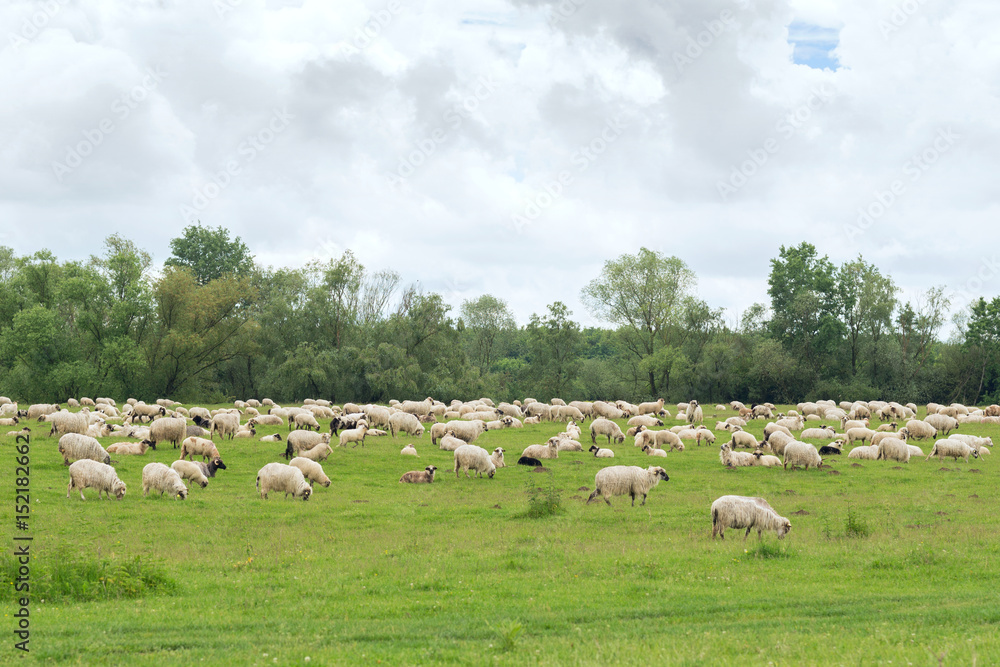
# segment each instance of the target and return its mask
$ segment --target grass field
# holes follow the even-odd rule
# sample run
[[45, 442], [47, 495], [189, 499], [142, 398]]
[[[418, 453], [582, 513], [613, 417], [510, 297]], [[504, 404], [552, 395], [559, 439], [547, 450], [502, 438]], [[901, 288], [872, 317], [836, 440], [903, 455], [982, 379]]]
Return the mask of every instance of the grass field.
[[[278, 458], [284, 444], [217, 440], [227, 467], [204, 489], [193, 487], [186, 502], [141, 495], [141, 467], [153, 460], [169, 464], [178, 454], [168, 444], [141, 457], [112, 456], [129, 491], [122, 502], [66, 497], [68, 475], [53, 438], [37, 436], [31, 446], [32, 601], [30, 655], [13, 650], [14, 443], [2, 436], [3, 516], [4, 626], [0, 663], [211, 665], [398, 664], [556, 664], [785, 665], [836, 664], [988, 665], [1000, 663], [1000, 550], [996, 468], [1000, 460], [875, 462], [833, 459], [828, 469], [789, 472], [764, 468], [724, 469], [716, 446], [694, 447], [660, 460], [645, 457], [627, 441], [611, 460], [564, 452], [541, 473], [513, 464], [525, 445], [543, 442], [563, 425], [546, 424], [486, 433], [475, 444], [506, 449], [508, 465], [492, 479], [455, 479], [452, 453], [432, 448], [429, 437], [369, 438], [364, 449], [337, 449], [324, 465], [333, 485], [316, 489], [311, 501], [260, 500], [253, 486], [257, 469]], [[762, 495], [794, 526], [787, 539], [747, 540], [731, 529], [725, 542], [712, 541], [709, 505], [721, 494]], [[607, 465], [664, 465], [671, 478], [653, 490], [645, 507], [630, 507], [628, 497], [585, 505], [596, 471]], [[433, 485], [400, 485], [400, 474], [432, 463], [441, 469]], [[530, 499], [562, 505], [554, 515], [529, 517]], [[960, 432], [1000, 436], [1000, 426], [963, 425]], [[397, 454], [407, 441], [416, 444], [419, 460]], [[760, 436], [765, 422], [756, 421], [747, 429]], [[258, 436], [287, 430], [259, 428]], [[915, 442], [929, 453], [931, 441]]]

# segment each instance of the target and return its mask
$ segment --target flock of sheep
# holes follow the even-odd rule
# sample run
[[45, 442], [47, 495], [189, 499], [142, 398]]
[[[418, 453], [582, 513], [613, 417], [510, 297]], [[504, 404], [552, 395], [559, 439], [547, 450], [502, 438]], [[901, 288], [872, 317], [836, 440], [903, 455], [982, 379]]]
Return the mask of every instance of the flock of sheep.
[[[232, 408], [210, 410], [198, 406], [188, 409], [164, 398], [151, 405], [130, 398], [120, 409], [112, 398], [68, 400], [68, 406], [81, 409], [72, 413], [58, 405], [36, 404], [24, 409], [0, 395], [0, 426], [19, 427], [6, 435], [30, 442], [31, 426], [47, 422], [50, 436], [59, 436], [58, 449], [71, 474], [66, 496], [89, 487], [121, 501], [127, 488], [116, 472], [111, 456], [141, 455], [167, 442], [181, 451], [173, 464], [150, 463], [142, 469], [143, 495], [153, 491], [183, 499], [189, 494], [185, 481], [203, 487], [225, 466], [214, 438], [251, 438], [266, 442], [284, 442], [284, 462], [267, 463], [256, 475], [256, 490], [264, 500], [272, 490], [308, 501], [316, 484], [327, 487], [332, 483], [321, 465], [337, 446], [365, 446], [366, 437], [409, 435], [420, 438], [429, 426], [432, 445], [453, 452], [454, 473], [492, 478], [505, 465], [504, 448], [485, 449], [473, 443], [486, 431], [519, 428], [544, 421], [566, 422], [565, 429], [544, 443], [528, 445], [517, 459], [519, 465], [538, 466], [562, 452], [584, 452], [583, 427], [589, 419], [590, 452], [597, 458], [615, 458], [613, 446], [625, 443], [628, 437], [645, 455], [660, 458], [691, 445], [714, 444], [721, 432], [729, 438], [719, 446], [719, 459], [724, 466], [821, 467], [825, 456], [836, 456], [852, 445], [848, 458], [907, 462], [925, 452], [912, 442], [930, 438], [935, 441], [927, 457], [976, 458], [990, 453], [991, 439], [953, 433], [963, 423], [1000, 424], [1000, 405], [982, 409], [929, 403], [925, 419], [916, 419], [916, 405], [891, 402], [806, 402], [778, 415], [771, 403], [748, 407], [739, 401], [714, 406], [716, 412], [736, 413], [710, 429], [705, 426], [703, 408], [695, 401], [676, 405], [677, 427], [663, 428], [671, 415], [663, 400], [643, 403], [585, 401], [542, 403], [533, 399], [495, 404], [487, 398], [469, 402], [391, 401], [389, 406], [345, 404], [337, 407], [328, 401], [307, 399], [301, 407], [281, 407], [269, 399], [237, 401]], [[774, 531], [780, 539], [792, 528], [763, 498], [726, 495], [711, 504], [713, 534], [724, 538], [725, 528], [765, 531]], [[625, 495], [644, 504], [651, 489], [670, 478], [662, 466], [610, 466], [597, 471], [594, 490], [586, 502]], [[400, 483], [434, 483], [436, 465], [404, 473]], [[745, 429], [754, 419], [767, 420], [761, 441]], [[288, 433], [255, 437], [259, 426], [287, 427]], [[418, 457], [417, 449], [410, 443], [399, 454]], [[829, 441], [818, 448], [806, 439]], [[99, 439], [119, 439], [105, 448]], [[624, 432], [615, 420], [627, 420]], [[319, 421], [329, 421], [327, 433]]]

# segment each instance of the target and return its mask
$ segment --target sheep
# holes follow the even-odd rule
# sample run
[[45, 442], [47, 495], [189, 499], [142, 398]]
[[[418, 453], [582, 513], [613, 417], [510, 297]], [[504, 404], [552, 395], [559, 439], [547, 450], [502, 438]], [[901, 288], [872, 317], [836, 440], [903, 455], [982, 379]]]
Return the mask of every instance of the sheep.
[[800, 417], [798, 418], [784, 418], [778, 419], [775, 423], [780, 426], [784, 426], [791, 431], [803, 430], [804, 424], [804, 420]]
[[114, 453], [125, 455], [144, 455], [151, 445], [146, 441], [136, 443], [120, 442], [109, 445], [106, 450], [109, 454]]
[[260, 437], [259, 440], [261, 442], [281, 442], [283, 437], [278, 433], [276, 433], [271, 435]]
[[261, 426], [281, 426], [285, 425], [285, 421], [280, 416], [268, 414], [269, 415], [262, 415], [256, 416], [247, 421], [247, 425], [252, 427]]
[[535, 444], [527, 446], [522, 453], [520, 457], [525, 457], [537, 459], [551, 459], [558, 458], [558, 443], [550, 441], [544, 445]]
[[811, 428], [805, 429], [800, 433], [800, 438], [823, 439], [834, 439], [836, 436], [836, 432], [834, 429], [823, 426], [819, 428]]
[[67, 499], [75, 488], [80, 490], [81, 499], [86, 500], [82, 491], [86, 488], [97, 488], [100, 500], [102, 493], [109, 499], [113, 493], [117, 501], [122, 499], [126, 493], [126, 484], [118, 476], [114, 468], [107, 464], [88, 459], [80, 459], [69, 466], [70, 481], [67, 490]]
[[489, 478], [493, 478], [496, 470], [496, 466], [487, 451], [479, 446], [466, 444], [461, 446], [454, 451], [454, 469], [457, 479], [463, 470], [468, 478], [470, 469], [477, 473], [480, 479], [485, 472]]
[[787, 470], [789, 466], [794, 470], [796, 466], [805, 466], [806, 470], [811, 466], [820, 467], [822, 464], [822, 460], [815, 446], [797, 440], [789, 443], [785, 446], [783, 468]]
[[193, 461], [195, 455], [201, 455], [206, 462], [209, 459], [221, 459], [219, 452], [213, 441], [196, 437], [189, 437], [182, 442], [180, 454], [180, 459], [186, 459], [189, 455]]
[[166, 412], [165, 407], [157, 405], [149, 405], [139, 402], [130, 405], [130, 409], [127, 414], [132, 417], [141, 421], [145, 420], [149, 421], [158, 416], [165, 416]]
[[940, 439], [936, 441], [931, 451], [924, 460], [928, 460], [937, 455], [940, 461], [947, 456], [952, 457], [956, 462], [959, 457], [963, 458], [967, 464], [970, 453], [975, 458], [979, 457], [978, 451], [966, 443], [960, 440], [948, 438], [949, 439]]
[[390, 416], [389, 421], [389, 431], [394, 439], [398, 433], [402, 432], [417, 438], [421, 437], [425, 431], [424, 427], [414, 415], [404, 412], [399, 412]]
[[922, 420], [911, 420], [906, 423], [905, 428], [910, 437], [916, 440], [921, 440], [925, 438], [934, 438], [937, 434], [937, 428], [929, 422]]
[[645, 445], [642, 450], [644, 452], [649, 456], [653, 456], [666, 458], [668, 454], [665, 450], [651, 447], [649, 445]]
[[436, 444], [438, 440], [451, 430], [453, 436], [463, 440], [466, 444], [472, 444], [486, 429], [486, 424], [483, 420], [469, 421], [456, 420], [445, 423], [437, 423], [432, 426], [431, 431], [432, 444]]
[[597, 435], [605, 435], [609, 444], [614, 439], [615, 443], [620, 443], [624, 442], [625, 437], [620, 428], [616, 423], [604, 418], [598, 418], [593, 420], [590, 426], [590, 434], [592, 439], [592, 443], [596, 443], [596, 439]]
[[584, 421], [585, 416], [578, 408], [571, 406], [558, 406], [550, 409], [550, 414], [553, 420], [558, 421], [568, 421], [573, 420]]
[[613, 450], [598, 447], [597, 445], [592, 445], [588, 451], [594, 453], [595, 458], [613, 458], [615, 455]]
[[214, 439], [215, 432], [218, 432], [223, 439], [227, 435], [232, 439], [238, 430], [240, 425], [238, 415], [226, 413], [217, 413], [211, 421], [209, 429], [210, 433], [210, 439]]
[[330, 487], [331, 481], [319, 463], [310, 459], [302, 457], [295, 457], [289, 461], [288, 465], [298, 468], [311, 485], [318, 483], [325, 487]]
[[880, 432], [895, 432], [898, 426], [897, 422], [892, 422], [879, 425], [876, 430]]
[[773, 418], [773, 414], [772, 410], [769, 406], [765, 405], [757, 405], [752, 408], [752, 419], [765, 418], [769, 419]]
[[[667, 430], [651, 431], [647, 430], [636, 434], [635, 442], [635, 446], [641, 448], [647, 444], [655, 447], [664, 448], [669, 451], [678, 450], [683, 452], [684, 446], [680, 438], [677, 434]], [[670, 445], [670, 447], [666, 448], [665, 445]]]
[[399, 480], [400, 483], [433, 483], [435, 474], [437, 467], [429, 464], [423, 471], [410, 471], [403, 474]]
[[534, 424], [540, 424], [540, 417], [526, 417], [523, 422], [525, 425]]
[[58, 450], [64, 459], [64, 465], [70, 466], [70, 459], [89, 459], [106, 464], [111, 464], [110, 456], [97, 440], [88, 436], [74, 433], [62, 435], [58, 442]]
[[648, 428], [655, 426], [663, 426], [663, 422], [659, 419], [648, 414], [643, 414], [630, 418], [627, 423], [628, 426], [644, 426]]
[[331, 437], [328, 433], [320, 434], [316, 432], [305, 430], [296, 430], [289, 434], [286, 439], [286, 445], [284, 456], [286, 459], [290, 459], [302, 452], [312, 449], [321, 444], [329, 444]]
[[878, 445], [878, 451], [877, 460], [890, 460], [904, 463], [908, 463], [910, 458], [910, 451], [905, 441], [898, 438], [891, 437], [882, 439]]
[[637, 407], [636, 414], [641, 415], [658, 414], [663, 408], [665, 402], [663, 398], [661, 398], [654, 402], [648, 402], [640, 403]]
[[34, 404], [29, 406], [25, 415], [26, 418], [30, 420], [34, 420], [44, 416], [54, 414], [60, 410], [60, 406], [57, 404]]
[[728, 444], [733, 450], [743, 447], [749, 449], [755, 449], [758, 444], [756, 438], [750, 433], [743, 431], [737, 431], [732, 433], [731, 439]]
[[700, 446], [704, 442], [710, 445], [716, 443], [716, 435], [710, 430], [706, 428], [699, 428], [696, 433], [695, 438], [696, 444]]
[[593, 414], [597, 417], [608, 419], [622, 419], [626, 413], [615, 406], [603, 401], [594, 401], [592, 405]]
[[419, 457], [417, 451], [412, 444], [407, 444], [400, 452], [401, 455], [407, 455], [417, 457]]
[[77, 413], [71, 413], [67, 411], [61, 411], [57, 413], [52, 413], [49, 420], [52, 424], [50, 432], [50, 437], [59, 434], [75, 433], [84, 435], [88, 435], [90, 425], [89, 416], [89, 410], [84, 409]]
[[30, 433], [31, 431], [29, 427], [24, 427], [18, 431], [11, 431], [6, 433], [7, 437], [15, 437], [15, 445], [23, 439], [25, 443], [30, 443]]
[[877, 460], [879, 452], [878, 445], [873, 445], [865, 446], [863, 445], [853, 448], [848, 455], [848, 459]]
[[176, 471], [162, 463], [152, 462], [143, 467], [142, 474], [143, 496], [148, 496], [149, 489], [159, 490], [161, 497], [165, 491], [175, 498], [186, 499], [189, 491]]
[[441, 438], [439, 445], [439, 449], [447, 451], [455, 451], [460, 447], [468, 443], [461, 439], [456, 437], [449, 432], [445, 437]]
[[953, 417], [939, 413], [925, 417], [924, 421], [936, 428], [939, 433], [943, 432], [946, 437], [950, 432], [958, 427], [958, 421]]
[[691, 401], [689, 409], [684, 413], [689, 424], [703, 423], [703, 411], [700, 405], [695, 401]]
[[857, 427], [855, 428], [851, 428], [846, 431], [847, 440], [847, 444], [851, 444], [857, 441], [864, 442], [869, 440], [874, 436], [876, 432], [870, 429], [861, 427]]
[[315, 461], [325, 461], [332, 453], [332, 449], [329, 443], [321, 442], [321, 443], [310, 449], [298, 452], [298, 456]]
[[301, 497], [304, 501], [308, 501], [312, 493], [312, 487], [307, 483], [301, 470], [297, 467], [277, 462], [267, 464], [258, 471], [256, 478], [256, 487], [262, 499], [267, 499], [270, 490], [282, 491], [286, 500], [290, 493], [293, 498]]
[[728, 442], [720, 445], [720, 452], [719, 457], [722, 464], [728, 467], [742, 467], [755, 465], [754, 454], [746, 452], [734, 452]]
[[234, 435], [234, 439], [247, 439], [252, 438], [256, 436], [256, 429], [241, 427]]
[[783, 465], [781, 459], [776, 456], [766, 454], [761, 450], [757, 450], [753, 452], [754, 460], [752, 465], [763, 467], [777, 467]]
[[844, 440], [837, 440], [821, 447], [818, 449], [820, 456], [833, 455], [841, 455], [843, 450]]
[[757, 528], [759, 540], [764, 530], [774, 531], [780, 540], [791, 530], [790, 520], [779, 515], [763, 498], [726, 495], [715, 500], [710, 507], [713, 527], [712, 537], [720, 536], [724, 540], [724, 530], [728, 528], [739, 529], [746, 528], [744, 543], [753, 528]]
[[574, 420], [567, 424], [566, 429], [561, 435], [574, 440], [579, 440], [582, 434], [581, 430]]
[[582, 452], [583, 448], [581, 443], [571, 438], [567, 437], [563, 434], [551, 437], [548, 442], [554, 441], [557, 445], [559, 452], [568, 451]]
[[[920, 447], [913, 445], [907, 445], [911, 458], [916, 457], [920, 457], [924, 456], [924, 452], [922, 451]], [[982, 453], [982, 447], [979, 452]]]
[[992, 440], [990, 437], [982, 438], [969, 434], [953, 434], [947, 437], [951, 439], [961, 440], [977, 451], [982, 451], [984, 446], [993, 446]]
[[782, 431], [776, 431], [769, 436], [765, 441], [775, 455], [783, 455], [785, 446], [796, 439], [793, 436], [789, 435]]
[[0, 418], [0, 426], [7, 427], [17, 425], [20, 421], [18, 417], [13, 417], [11, 418]]
[[522, 456], [517, 460], [517, 465], [521, 465], [538, 467], [542, 466], [541, 461], [535, 458]]
[[208, 477], [198, 463], [184, 460], [177, 460], [172, 462], [170, 466], [179, 476], [183, 480], [188, 480], [204, 489], [208, 484]]
[[588, 499], [587, 504], [599, 496], [603, 496], [606, 503], [610, 506], [610, 496], [631, 495], [633, 508], [636, 496], [641, 494], [643, 499], [640, 506], [645, 505], [648, 493], [653, 488], [662, 480], [668, 482], [669, 476], [662, 467], [652, 466], [646, 469], [636, 466], [611, 466], [598, 471], [595, 476], [595, 489]]
[[501, 468], [506, 467], [504, 456], [506, 450], [500, 447], [496, 447], [493, 451], [491, 455], [491, 460], [497, 469]]
[[306, 412], [296, 414], [293, 418], [288, 420], [288, 430], [298, 429], [320, 431], [320, 425], [315, 416], [312, 413]]
[[[540, 421], [543, 420], [550, 421], [551, 410], [550, 406], [538, 402], [534, 402], [523, 406], [523, 411], [526, 416], [536, 418]], [[617, 412], [619, 412], [616, 408], [611, 408]]]
[[355, 443], [352, 447], [356, 448], [359, 443], [364, 447], [364, 440], [368, 429], [367, 425], [362, 424], [360, 427], [353, 429], [348, 429], [341, 432], [339, 438], [339, 446], [343, 447], [349, 442]]
[[769, 440], [772, 434], [776, 432], [780, 432], [792, 438], [791, 430], [786, 427], [773, 422], [770, 422], [764, 426], [764, 435], [765, 439]]

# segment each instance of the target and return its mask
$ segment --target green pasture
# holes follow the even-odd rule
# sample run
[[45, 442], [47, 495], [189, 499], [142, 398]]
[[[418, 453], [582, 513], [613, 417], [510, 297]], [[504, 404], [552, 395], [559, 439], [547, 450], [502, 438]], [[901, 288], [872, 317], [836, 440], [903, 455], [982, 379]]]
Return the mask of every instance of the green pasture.
[[[452, 453], [432, 448], [429, 437], [367, 438], [365, 448], [337, 448], [324, 465], [332, 487], [316, 489], [310, 501], [259, 498], [253, 485], [258, 468], [279, 458], [285, 443], [216, 440], [228, 468], [183, 501], [141, 495], [141, 468], [150, 461], [172, 462], [179, 454], [167, 444], [140, 457], [112, 455], [129, 490], [123, 502], [98, 501], [93, 490], [66, 498], [68, 474], [45, 425], [32, 423], [30, 533], [14, 530], [14, 439], [1, 436], [4, 540], [0, 546], [4, 583], [1, 664], [120, 665], [532, 664], [797, 665], [987, 665], [1000, 663], [1000, 554], [996, 460], [892, 463], [830, 458], [823, 470], [724, 469], [715, 446], [694, 446], [663, 459], [646, 457], [627, 440], [612, 460], [565, 452], [539, 472], [514, 464], [521, 450], [562, 430], [563, 424], [550, 423], [486, 433], [475, 444], [507, 449], [507, 466], [492, 479], [455, 479]], [[711, 540], [710, 503], [724, 494], [760, 495], [793, 524], [783, 541], [728, 530], [726, 542]], [[631, 507], [628, 496], [585, 504], [600, 467], [620, 465], [663, 465], [671, 478], [651, 491], [646, 507]], [[13, 535], [32, 534], [31, 654], [14, 651]], [[401, 474], [430, 464], [439, 466], [433, 485], [399, 485]], [[962, 425], [960, 432], [1000, 436], [998, 426]], [[398, 455], [409, 441], [419, 450], [419, 459]], [[765, 423], [759, 419], [747, 428], [759, 436]], [[705, 406], [706, 426], [716, 422], [711, 406]], [[259, 437], [287, 428], [258, 428]], [[931, 441], [914, 442], [929, 453]]]

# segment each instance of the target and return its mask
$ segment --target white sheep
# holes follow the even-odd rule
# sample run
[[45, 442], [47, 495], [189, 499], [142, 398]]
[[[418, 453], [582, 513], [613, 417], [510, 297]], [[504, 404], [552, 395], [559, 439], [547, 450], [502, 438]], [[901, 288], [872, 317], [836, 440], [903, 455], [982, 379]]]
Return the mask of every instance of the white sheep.
[[728, 443], [725, 443], [720, 446], [720, 452], [719, 457], [722, 464], [728, 467], [737, 467], [752, 466], [755, 462], [755, 458], [753, 454], [748, 452], [734, 452]]
[[757, 450], [753, 453], [754, 459], [753, 466], [770, 467], [778, 467], [783, 465], [781, 459], [776, 456], [766, 454], [761, 450]]
[[745, 431], [734, 431], [732, 435], [731, 439], [728, 443], [733, 450], [737, 449], [741, 447], [749, 449], [754, 449], [757, 447], [758, 443], [756, 439], [752, 434]]
[[621, 495], [630, 495], [632, 499], [632, 507], [637, 495], [642, 495], [642, 501], [641, 506], [645, 504], [649, 491], [656, 486], [661, 480], [666, 481], [670, 479], [663, 467], [651, 466], [646, 469], [636, 466], [611, 466], [598, 471], [595, 476], [595, 489], [588, 499], [587, 504], [599, 496], [603, 496], [606, 503], [610, 506], [610, 497]]
[[211, 440], [217, 431], [223, 438], [228, 435], [232, 440], [240, 426], [238, 415], [227, 413], [217, 413], [211, 421], [209, 430]]
[[186, 499], [188, 491], [176, 470], [169, 467], [162, 463], [152, 462], [143, 467], [142, 474], [143, 497], [148, 496], [149, 489], [159, 490], [161, 497], [165, 491], [175, 498]]
[[355, 445], [351, 446], [356, 448], [359, 443], [364, 447], [364, 440], [368, 429], [367, 425], [363, 424], [357, 428], [351, 429], [347, 429], [341, 432], [339, 438], [339, 446], [344, 446], [349, 442], [353, 442]]
[[188, 480], [204, 489], [208, 484], [208, 478], [199, 463], [183, 460], [177, 460], [172, 462], [170, 467], [179, 475], [182, 480]]
[[546, 445], [530, 445], [522, 452], [521, 457], [525, 457], [537, 459], [551, 459], [558, 458], [558, 443], [549, 441]]
[[441, 438], [439, 444], [439, 449], [447, 451], [455, 451], [460, 447], [468, 443], [461, 439], [456, 437], [450, 433]]
[[185, 439], [182, 443], [180, 454], [180, 459], [186, 459], [189, 455], [193, 461], [195, 455], [201, 455], [205, 461], [212, 459], [221, 459], [220, 453], [212, 440], [192, 436]]
[[847, 443], [849, 445], [855, 442], [864, 442], [870, 440], [876, 433], [876, 431], [862, 427], [854, 427], [856, 428], [851, 428], [846, 431]]
[[634, 442], [635, 446], [641, 448], [647, 445], [672, 451], [675, 450], [684, 451], [684, 446], [679, 435], [669, 430], [660, 430], [656, 431], [648, 430], [644, 430], [637, 433]]
[[403, 474], [399, 481], [401, 483], [433, 483], [435, 472], [437, 470], [436, 466], [430, 465], [421, 471], [410, 471]]
[[620, 443], [624, 442], [625, 437], [618, 425], [608, 419], [602, 418], [597, 418], [590, 424], [590, 431], [592, 443], [596, 443], [596, 439], [597, 435], [606, 435], [609, 444], [613, 438], [616, 443]]
[[653, 456], [667, 458], [668, 454], [665, 450], [651, 447], [648, 445], [643, 446], [643, 451], [649, 456]]
[[333, 450], [328, 442], [321, 442], [321, 443], [307, 450], [299, 451], [297, 456], [316, 461], [324, 461], [331, 455]]
[[415, 415], [404, 412], [397, 412], [389, 417], [389, 431], [394, 439], [398, 433], [402, 432], [414, 437], [421, 437], [425, 431], [424, 427]]
[[703, 410], [697, 401], [691, 401], [688, 408], [685, 412], [686, 421], [690, 424], [699, 424], [703, 422]]
[[407, 455], [417, 457], [419, 457], [417, 451], [411, 443], [406, 445], [400, 452], [401, 455]]
[[85, 408], [77, 413], [72, 413], [65, 410], [49, 415], [51, 424], [50, 437], [59, 434], [75, 433], [84, 435], [88, 435], [90, 424], [90, 415], [88, 410]]
[[911, 420], [906, 423], [905, 428], [911, 438], [919, 440], [926, 438], [934, 438], [937, 434], [937, 429], [931, 424], [922, 420]]
[[454, 451], [454, 470], [457, 478], [460, 472], [465, 472], [467, 478], [470, 470], [477, 473], [480, 479], [484, 473], [490, 478], [493, 478], [496, 470], [496, 466], [487, 451], [479, 446], [466, 444], [459, 447]]
[[[910, 453], [910, 458], [917, 457], [923, 457], [924, 453], [921, 448], [915, 445], [907, 445]], [[982, 449], [981, 447], [980, 453], [982, 453]]]
[[898, 438], [890, 437], [881, 439], [878, 445], [878, 451], [877, 460], [890, 460], [905, 463], [909, 463], [910, 453], [909, 448], [904, 440]]
[[820, 439], [834, 439], [837, 435], [835, 429], [824, 427], [818, 428], [808, 428], [803, 430], [800, 435], [801, 438]]
[[143, 455], [150, 447], [148, 442], [145, 441], [136, 443], [124, 442], [114, 443], [108, 446], [106, 450], [109, 454], [134, 455]]
[[58, 452], [63, 455], [65, 465], [70, 466], [70, 459], [89, 459], [106, 464], [111, 464], [110, 456], [97, 440], [91, 437], [75, 433], [68, 433], [59, 438], [58, 445]]
[[948, 438], [946, 439], [940, 439], [936, 441], [932, 450], [927, 456], [925, 460], [928, 460], [936, 455], [941, 461], [945, 456], [952, 457], [957, 463], [957, 459], [961, 457], [967, 464], [970, 453], [974, 458], [978, 458], [979, 454], [977, 450], [961, 440]]
[[954, 417], [939, 413], [940, 414], [932, 414], [925, 417], [924, 421], [936, 428], [938, 432], [943, 432], [945, 436], [958, 427], [958, 421]]
[[867, 446], [864, 445], [853, 448], [848, 455], [848, 459], [877, 460], [878, 456], [878, 445], [869, 445]]
[[797, 466], [804, 466], [808, 470], [810, 466], [820, 467], [822, 464], [822, 459], [814, 445], [795, 440], [785, 445], [783, 466], [786, 470], [790, 465], [793, 469]]
[[121, 500], [126, 495], [126, 484], [118, 477], [114, 468], [109, 465], [88, 459], [80, 459], [69, 466], [70, 480], [67, 491], [67, 499], [75, 488], [80, 490], [81, 499], [86, 500], [82, 491], [86, 488], [97, 488], [100, 500], [103, 492], [109, 499], [113, 493], [117, 500]]
[[637, 407], [637, 415], [659, 414], [663, 407], [665, 402], [663, 398], [661, 398], [654, 402], [648, 402], [640, 403]]
[[301, 453], [312, 449], [322, 444], [328, 444], [331, 439], [331, 434], [327, 433], [320, 434], [312, 431], [304, 430], [296, 430], [287, 435], [286, 442], [286, 447], [284, 455], [286, 459], [290, 459], [297, 455], [301, 455]]
[[258, 439], [261, 442], [282, 442], [282, 438], [279, 433], [275, 433], [267, 436], [264, 436]]
[[288, 465], [295, 467], [301, 470], [305, 478], [309, 481], [311, 485], [318, 483], [325, 487], [331, 486], [331, 481], [324, 471], [321, 465], [317, 462], [304, 457], [295, 457], [289, 461]]
[[154, 451], [158, 442], [171, 442], [175, 449], [187, 435], [187, 423], [185, 419], [181, 418], [170, 418], [168, 417], [156, 420], [149, 426], [149, 440]]
[[757, 528], [759, 540], [764, 530], [774, 531], [780, 540], [791, 530], [790, 520], [779, 515], [763, 498], [726, 495], [715, 500], [711, 506], [711, 513], [713, 529], [713, 540], [717, 534], [724, 540], [724, 532], [726, 528], [745, 529], [744, 542], [752, 529]]
[[601, 448], [596, 445], [592, 445], [588, 451], [593, 452], [596, 458], [614, 458], [615, 456], [614, 451], [610, 449]]
[[300, 469], [287, 464], [275, 462], [266, 465], [259, 470], [256, 477], [256, 487], [262, 499], [267, 499], [271, 490], [283, 492], [286, 499], [290, 493], [293, 498], [301, 497], [305, 501], [309, 500], [312, 493], [312, 488], [308, 483]]

